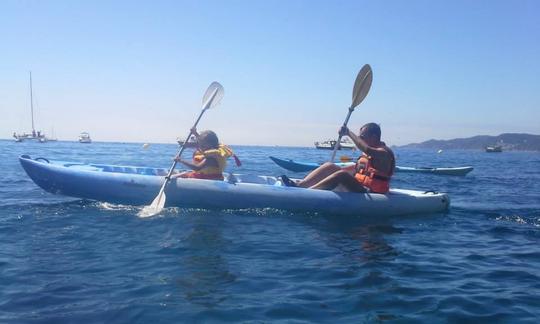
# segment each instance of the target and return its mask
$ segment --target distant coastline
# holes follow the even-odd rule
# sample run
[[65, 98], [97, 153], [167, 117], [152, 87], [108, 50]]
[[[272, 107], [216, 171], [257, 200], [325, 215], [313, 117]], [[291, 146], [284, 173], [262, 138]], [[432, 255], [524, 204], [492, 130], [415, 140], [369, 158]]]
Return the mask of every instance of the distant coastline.
[[[432, 139], [419, 143], [414, 143], [403, 145], [392, 145], [393, 148], [404, 149], [431, 149], [436, 150], [459, 149], [484, 150], [488, 146], [500, 145], [504, 151], [535, 151], [540, 152], [540, 135], [521, 133], [504, 133], [497, 136], [482, 135], [466, 138], [461, 138], [446, 140], [438, 140]], [[262, 145], [230, 144], [233, 146], [242, 146], [277, 147], [288, 148], [312, 148], [312, 146], [269, 145]], [[111, 141], [101, 141], [95, 143], [120, 144], [143, 144], [143, 142]], [[175, 145], [176, 143], [169, 142], [157, 143], [148, 143], [152, 145]], [[12, 142], [12, 139], [0, 139], [0, 141]], [[78, 142], [73, 140], [72, 141], [60, 140], [57, 142]]]
[[448, 140], [437, 140], [433, 139], [419, 143], [414, 143], [400, 146], [396, 146], [399, 148], [411, 148], [434, 149], [470, 149], [483, 150], [487, 146], [499, 145], [502, 146], [503, 151], [540, 151], [540, 135], [536, 135], [523, 133], [504, 133], [496, 136], [481, 135], [467, 138], [460, 138]]

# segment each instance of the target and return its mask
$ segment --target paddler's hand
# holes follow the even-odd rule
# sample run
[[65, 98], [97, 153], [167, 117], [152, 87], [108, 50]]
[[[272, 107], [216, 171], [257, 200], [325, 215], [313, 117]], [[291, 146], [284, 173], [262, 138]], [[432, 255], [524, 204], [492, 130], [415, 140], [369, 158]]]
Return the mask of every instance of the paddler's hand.
[[197, 129], [196, 127], [192, 127], [190, 130], [193, 135], [195, 135], [195, 137], [197, 137], [200, 135], [197, 133]]
[[349, 132], [350, 132], [347, 126], [342, 126], [338, 132], [340, 136], [349, 136]]

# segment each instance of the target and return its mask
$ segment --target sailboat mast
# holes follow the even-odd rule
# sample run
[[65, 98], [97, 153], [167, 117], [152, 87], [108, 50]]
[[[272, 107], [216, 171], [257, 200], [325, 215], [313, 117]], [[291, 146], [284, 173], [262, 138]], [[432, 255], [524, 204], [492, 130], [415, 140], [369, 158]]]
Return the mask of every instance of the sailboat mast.
[[35, 132], [34, 122], [33, 107], [33, 99], [32, 82], [32, 75], [30, 70], [30, 93], [31, 115], [32, 127], [32, 131]]

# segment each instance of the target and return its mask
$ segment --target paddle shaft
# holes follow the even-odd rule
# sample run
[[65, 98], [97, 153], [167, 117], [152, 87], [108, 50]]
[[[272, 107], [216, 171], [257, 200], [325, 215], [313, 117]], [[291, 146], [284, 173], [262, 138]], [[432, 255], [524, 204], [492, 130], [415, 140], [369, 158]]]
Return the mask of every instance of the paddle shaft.
[[[334, 163], [336, 153], [340, 143], [342, 137], [340, 133], [337, 141], [333, 149], [332, 157], [330, 162]], [[343, 127], [346, 127], [350, 118], [351, 115], [354, 110], [354, 107], [350, 107], [347, 115], [345, 120], [343, 124]]]
[[[180, 157], [185, 149], [187, 143], [192, 134], [193, 134], [191, 130], [190, 130], [189, 134], [181, 148], [175, 157], [173, 164], [168, 173], [166, 177], [167, 180], [170, 180], [172, 173], [178, 162], [175, 160]], [[198, 124], [203, 115], [206, 110], [207, 109], [203, 110], [202, 110], [193, 127], [191, 128], [195, 128]]]

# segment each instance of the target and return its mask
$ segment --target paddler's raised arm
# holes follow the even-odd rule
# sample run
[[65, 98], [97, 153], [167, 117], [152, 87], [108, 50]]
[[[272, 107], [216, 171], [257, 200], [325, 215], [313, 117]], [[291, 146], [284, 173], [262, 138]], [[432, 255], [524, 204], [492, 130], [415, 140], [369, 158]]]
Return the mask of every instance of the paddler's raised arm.
[[382, 155], [386, 154], [386, 150], [385, 152], [384, 149], [370, 146], [367, 143], [362, 137], [357, 135], [353, 132], [349, 130], [346, 126], [342, 126], [342, 127], [339, 132], [340, 135], [350, 137], [351, 139], [358, 148], [363, 152], [369, 155], [373, 156]]
[[353, 132], [350, 131], [347, 126], [342, 126], [340, 130], [339, 129], [339, 134], [342, 136], [347, 136], [351, 138], [351, 139], [358, 148], [362, 151], [368, 153], [367, 151], [369, 150], [369, 145], [362, 139]]

